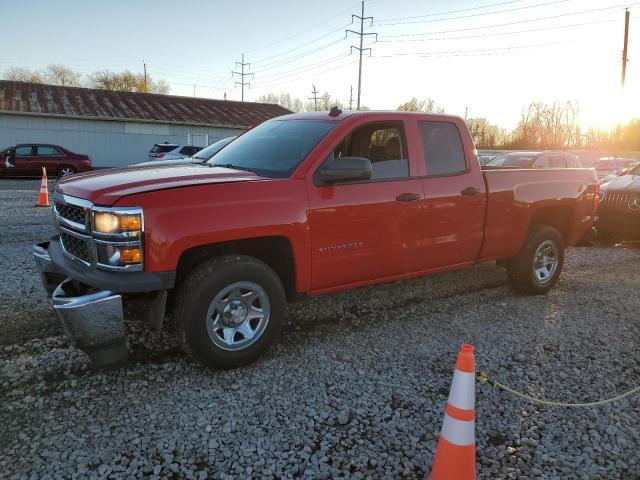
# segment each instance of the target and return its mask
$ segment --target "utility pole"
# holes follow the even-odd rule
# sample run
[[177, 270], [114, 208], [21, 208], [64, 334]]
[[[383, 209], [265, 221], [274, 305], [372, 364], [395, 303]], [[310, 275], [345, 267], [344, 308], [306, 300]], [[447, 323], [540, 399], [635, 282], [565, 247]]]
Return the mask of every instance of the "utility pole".
[[467, 120], [468, 108], [469, 107], [465, 107], [465, 118], [464, 116], [465, 124]]
[[317, 94], [318, 92], [315, 85], [312, 85], [313, 89], [312, 91], [313, 97], [310, 97], [307, 99], [315, 101], [314, 102], [314, 111], [316, 111], [318, 110], [317, 105]]
[[193, 93], [194, 98], [196, 95], [196, 84], [194, 84]]
[[250, 83], [244, 81], [245, 76], [249, 76], [250, 74], [253, 79], [253, 73], [245, 73], [245, 67], [250, 67], [250, 63], [244, 63], [244, 54], [243, 52], [241, 62], [235, 62], [236, 68], [240, 66], [241, 72], [232, 71], [232, 75], [240, 75], [242, 81], [238, 82], [235, 82], [235, 86], [240, 85], [241, 87], [241, 101], [244, 102], [244, 89], [245, 85], [250, 87]]
[[224, 99], [226, 102], [227, 98], [227, 93], [225, 90], [224, 95]]
[[148, 91], [148, 80], [147, 73], [146, 64], [143, 60], [144, 79], [144, 92], [147, 93]]
[[350, 54], [354, 49], [359, 51], [359, 70], [358, 81], [357, 104], [357, 108], [359, 111], [361, 104], [361, 90], [362, 68], [362, 57], [363, 51], [368, 50], [371, 56], [371, 48], [363, 48], [363, 40], [366, 35], [375, 35], [377, 42], [377, 33], [370, 32], [366, 33], [364, 31], [364, 23], [367, 19], [371, 21], [371, 27], [373, 24], [373, 17], [364, 17], [364, 0], [361, 3], [361, 15], [359, 16], [352, 13], [352, 23], [354, 18], [360, 19], [360, 30], [359, 32], [352, 30], [346, 30], [345, 39], [348, 35], [348, 32], [360, 36], [359, 47], [351, 45]]
[[353, 87], [351, 84], [350, 89], [350, 95], [349, 106], [349, 110], [352, 110], [353, 100]]
[[623, 89], [625, 85], [626, 69], [626, 65], [628, 61], [627, 55], [628, 51], [628, 37], [629, 27], [630, 13], [627, 8], [625, 11], [625, 20], [624, 39], [624, 43], [622, 57], [622, 64], [621, 85]]

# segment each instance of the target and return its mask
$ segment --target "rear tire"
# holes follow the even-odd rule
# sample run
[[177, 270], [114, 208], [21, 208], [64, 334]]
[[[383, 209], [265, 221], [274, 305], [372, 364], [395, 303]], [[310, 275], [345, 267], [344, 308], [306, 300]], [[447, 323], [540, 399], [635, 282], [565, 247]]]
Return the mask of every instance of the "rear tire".
[[509, 261], [507, 268], [508, 277], [514, 290], [526, 294], [541, 294], [545, 293], [554, 286], [558, 279], [564, 263], [564, 244], [563, 237], [557, 229], [546, 225], [536, 225], [531, 229], [528, 237], [520, 253]]
[[286, 298], [284, 289], [278, 275], [266, 264], [251, 257], [240, 255], [228, 255], [207, 260], [190, 272], [180, 287], [176, 301], [176, 319], [182, 331], [183, 343], [187, 352], [208, 367], [227, 369], [249, 364], [261, 356], [277, 338], [282, 328], [286, 310]]

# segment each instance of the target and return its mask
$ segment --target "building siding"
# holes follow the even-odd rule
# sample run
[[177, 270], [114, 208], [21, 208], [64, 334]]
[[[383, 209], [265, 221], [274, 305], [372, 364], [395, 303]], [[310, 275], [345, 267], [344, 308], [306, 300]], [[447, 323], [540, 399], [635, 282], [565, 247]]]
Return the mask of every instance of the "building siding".
[[2, 113], [0, 117], [0, 148], [21, 143], [49, 143], [62, 146], [76, 153], [90, 155], [94, 168], [123, 166], [147, 160], [148, 153], [154, 144], [163, 142], [187, 144], [192, 135], [207, 135], [209, 144], [223, 138], [240, 134], [243, 130], [235, 128], [220, 128], [201, 126], [178, 125], [162, 123], [82, 119], [73, 119]]

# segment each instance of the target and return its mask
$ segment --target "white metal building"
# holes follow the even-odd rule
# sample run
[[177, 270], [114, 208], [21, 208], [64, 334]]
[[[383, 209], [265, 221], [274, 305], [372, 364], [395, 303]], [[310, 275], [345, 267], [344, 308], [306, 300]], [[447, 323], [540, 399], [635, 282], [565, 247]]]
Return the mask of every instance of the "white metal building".
[[201, 98], [111, 91], [8, 81], [0, 81], [0, 148], [22, 143], [48, 143], [62, 146], [74, 152], [91, 156], [94, 167], [113, 167], [146, 161], [148, 153], [155, 143], [165, 142], [189, 145], [206, 146], [222, 138], [233, 136], [264, 121], [291, 112], [277, 105], [217, 100]]

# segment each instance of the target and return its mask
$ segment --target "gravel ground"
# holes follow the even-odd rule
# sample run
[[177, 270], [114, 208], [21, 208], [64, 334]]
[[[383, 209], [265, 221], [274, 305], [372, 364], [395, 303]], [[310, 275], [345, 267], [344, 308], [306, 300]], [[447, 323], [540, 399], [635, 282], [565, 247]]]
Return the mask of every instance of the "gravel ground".
[[[0, 291], [0, 471], [5, 478], [330, 478], [426, 478], [430, 469], [459, 344], [469, 342], [476, 346], [478, 366], [514, 388], [549, 399], [578, 402], [606, 398], [640, 384], [640, 355], [634, 341], [640, 338], [639, 249], [626, 246], [570, 249], [560, 283], [548, 295], [533, 297], [518, 296], [509, 289], [504, 272], [493, 265], [322, 297], [292, 306], [283, 339], [257, 364], [229, 372], [209, 371], [183, 357], [168, 331], [160, 335], [149, 334], [135, 318], [128, 325], [133, 356], [130, 364], [110, 370], [92, 370], [84, 354], [68, 346], [40, 287], [30, 255], [30, 244], [51, 234], [50, 211], [31, 207], [37, 191], [37, 181], [0, 181], [0, 238], [5, 254], [0, 259], [3, 278]], [[480, 479], [640, 479], [640, 394], [599, 408], [565, 410], [534, 406], [481, 383], [477, 387], [477, 464]]]

